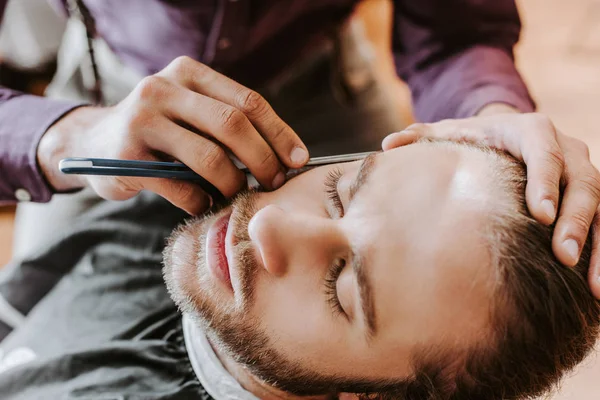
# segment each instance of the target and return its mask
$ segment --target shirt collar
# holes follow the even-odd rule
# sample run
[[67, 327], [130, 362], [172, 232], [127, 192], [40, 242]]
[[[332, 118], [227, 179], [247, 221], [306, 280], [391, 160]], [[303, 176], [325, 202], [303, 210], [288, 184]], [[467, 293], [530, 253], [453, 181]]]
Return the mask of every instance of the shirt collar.
[[193, 320], [189, 315], [183, 314], [183, 334], [186, 348], [193, 370], [203, 387], [211, 396], [217, 400], [260, 400], [249, 392], [244, 389], [229, 373], [224, 367], [218, 358], [207, 338], [205, 332]]

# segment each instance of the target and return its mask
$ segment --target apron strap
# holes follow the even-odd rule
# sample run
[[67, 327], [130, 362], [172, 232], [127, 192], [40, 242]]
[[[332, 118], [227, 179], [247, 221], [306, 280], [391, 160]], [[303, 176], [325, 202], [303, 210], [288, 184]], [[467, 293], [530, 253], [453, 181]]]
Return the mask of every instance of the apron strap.
[[86, 30], [88, 53], [90, 58], [94, 80], [94, 84], [91, 90], [95, 104], [100, 105], [104, 103], [101, 85], [101, 77], [98, 70], [93, 44], [93, 40], [97, 35], [96, 24], [94, 19], [89, 10], [82, 0], [68, 0], [68, 6], [70, 15], [74, 15], [82, 21]]

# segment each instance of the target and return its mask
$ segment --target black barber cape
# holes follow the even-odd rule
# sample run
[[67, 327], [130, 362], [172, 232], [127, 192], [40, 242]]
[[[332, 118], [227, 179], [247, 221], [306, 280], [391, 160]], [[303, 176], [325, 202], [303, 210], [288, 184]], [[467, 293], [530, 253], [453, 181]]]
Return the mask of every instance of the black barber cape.
[[161, 254], [166, 238], [175, 226], [184, 218], [184, 214], [154, 195], [144, 194], [125, 202], [100, 202], [78, 218], [67, 232], [56, 232], [57, 236], [34, 257], [10, 267], [9, 277], [0, 286], [0, 293], [19, 310], [28, 314], [25, 324], [12, 332], [0, 344], [0, 400], [78, 399], [110, 400], [117, 399], [212, 399], [203, 388], [192, 369], [183, 340], [181, 317], [166, 290], [161, 273]]

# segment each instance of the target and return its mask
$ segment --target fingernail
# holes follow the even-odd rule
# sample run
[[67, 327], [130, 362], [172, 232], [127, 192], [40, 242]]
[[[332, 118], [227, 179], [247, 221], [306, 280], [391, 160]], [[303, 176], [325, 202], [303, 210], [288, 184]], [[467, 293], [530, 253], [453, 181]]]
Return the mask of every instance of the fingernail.
[[382, 141], [381, 146], [382, 144], [382, 148], [385, 148], [388, 143], [393, 140], [394, 137], [399, 135], [403, 135], [405, 131], [398, 131], [400, 132], [395, 132], [391, 133], [385, 137]]
[[563, 246], [569, 255], [575, 261], [573, 262], [577, 262], [579, 257], [579, 247], [577, 242], [573, 239], [568, 239], [563, 242]]
[[546, 199], [541, 202], [541, 206], [545, 214], [546, 214], [553, 222], [556, 216], [556, 210], [554, 204], [551, 200]]
[[292, 163], [297, 164], [302, 164], [307, 161], [308, 157], [308, 152], [304, 149], [300, 147], [297, 147], [291, 152], [290, 157]]
[[272, 185], [273, 189], [277, 189], [282, 186], [285, 180], [285, 175], [283, 172], [279, 172], [275, 177], [272, 183]]

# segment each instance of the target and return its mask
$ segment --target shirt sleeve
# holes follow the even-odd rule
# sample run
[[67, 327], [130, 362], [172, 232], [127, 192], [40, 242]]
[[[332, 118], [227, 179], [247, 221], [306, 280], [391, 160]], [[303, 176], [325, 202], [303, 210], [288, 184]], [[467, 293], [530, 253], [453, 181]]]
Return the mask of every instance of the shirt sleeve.
[[[42, 202], [48, 201], [52, 195], [52, 191], [42, 175], [37, 163], [37, 148], [40, 138], [53, 123], [66, 113], [80, 104], [51, 100], [40, 97], [28, 95], [0, 87], [0, 204], [13, 203], [18, 199]], [[4, 16], [7, 0], [0, 0], [0, 22]]]
[[37, 202], [46, 202], [52, 197], [52, 190], [41, 173], [37, 163], [37, 147], [42, 136], [53, 123], [65, 114], [81, 104], [47, 99], [42, 97], [27, 95], [0, 87], [0, 203], [11, 203], [20, 200], [29, 200]]
[[424, 122], [433, 122], [448, 118], [463, 118], [473, 116], [486, 105], [492, 103], [504, 103], [512, 106], [523, 112], [532, 112], [536, 107], [514, 64], [513, 48], [519, 38], [521, 27], [518, 11], [514, 0], [396, 0], [394, 10], [393, 42], [394, 58], [398, 75], [407, 82], [412, 92], [415, 114], [417, 119]]

